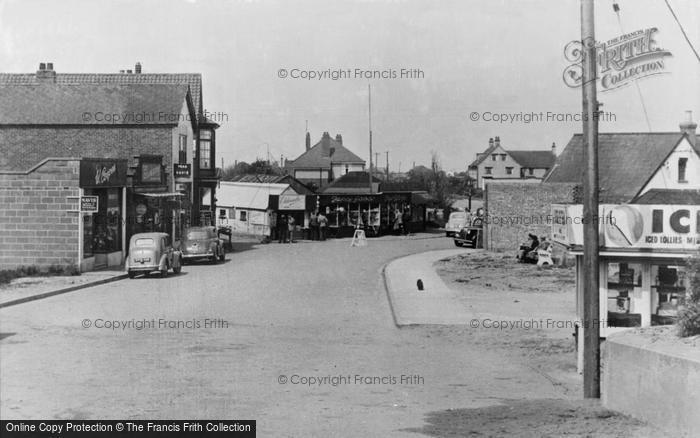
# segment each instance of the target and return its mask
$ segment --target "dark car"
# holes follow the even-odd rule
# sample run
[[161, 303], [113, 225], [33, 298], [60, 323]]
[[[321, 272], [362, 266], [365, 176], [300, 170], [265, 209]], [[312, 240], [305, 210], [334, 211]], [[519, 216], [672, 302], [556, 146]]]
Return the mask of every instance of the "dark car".
[[149, 274], [154, 271], [159, 271], [162, 277], [167, 276], [168, 270], [172, 268], [175, 273], [181, 273], [182, 257], [181, 252], [173, 248], [170, 241], [170, 236], [166, 233], [140, 233], [132, 236], [130, 240], [129, 253], [125, 262], [125, 268], [130, 278], [134, 278], [138, 273]]
[[187, 262], [197, 260], [208, 260], [214, 263], [225, 260], [225, 255], [224, 240], [219, 238], [214, 227], [191, 227], [185, 233], [181, 246], [181, 250], [183, 254], [183, 261]]

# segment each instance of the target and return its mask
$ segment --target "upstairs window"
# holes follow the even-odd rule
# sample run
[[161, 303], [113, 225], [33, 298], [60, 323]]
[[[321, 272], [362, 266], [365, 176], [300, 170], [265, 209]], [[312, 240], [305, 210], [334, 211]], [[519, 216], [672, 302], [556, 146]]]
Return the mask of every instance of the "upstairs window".
[[501, 161], [506, 161], [507, 154], [506, 156], [506, 154], [502, 154], [500, 155], [501, 157]]
[[686, 174], [688, 158], [679, 158], [678, 163], [678, 182], [682, 183], [686, 183], [687, 182], [686, 178]]
[[199, 136], [200, 140], [199, 147], [199, 167], [202, 169], [211, 169], [212, 165], [211, 148], [211, 144], [212, 134], [210, 130], [201, 130]]
[[508, 175], [512, 175], [513, 171], [513, 167], [506, 167], [506, 174]]
[[180, 133], [179, 138], [178, 159], [178, 163], [181, 164], [186, 164], [187, 162], [187, 136]]
[[496, 161], [497, 157], [498, 154], [492, 154], [492, 161]]
[[489, 175], [492, 174], [492, 167], [485, 167], [485, 174]]

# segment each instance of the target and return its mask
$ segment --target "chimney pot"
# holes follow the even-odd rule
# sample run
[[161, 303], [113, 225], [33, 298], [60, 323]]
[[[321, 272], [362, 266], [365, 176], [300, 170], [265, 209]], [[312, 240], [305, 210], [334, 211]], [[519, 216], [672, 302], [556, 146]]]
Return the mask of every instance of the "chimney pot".
[[306, 151], [309, 151], [311, 147], [311, 142], [310, 133], [308, 132], [307, 131], [305, 141]]
[[135, 65], [135, 70], [134, 70], [136, 74], [140, 74], [142, 71], [142, 66], [140, 62], [137, 62]]
[[39, 70], [42, 71], [46, 69], [46, 64], [44, 63], [40, 63], [39, 66]]
[[686, 113], [686, 119], [679, 124], [680, 130], [687, 135], [689, 141], [694, 148], [697, 142], [697, 138], [696, 133], [697, 123], [693, 122], [692, 117], [692, 111], [688, 110], [684, 113]]
[[494, 142], [494, 139], [493, 138], [489, 138], [489, 147], [493, 146]]
[[496, 136], [494, 140], [494, 145], [498, 147], [499, 145], [500, 147], [500, 137], [498, 136]]
[[337, 142], [342, 145], [343, 141], [342, 140], [342, 136], [339, 134], [337, 134], [336, 137], [336, 142]]
[[46, 69], [49, 70], [53, 70], [53, 63], [47, 63], [46, 65]]
[[133, 71], [129, 69], [130, 70], [126, 70], [127, 75], [128, 74], [132, 74], [133, 72]]

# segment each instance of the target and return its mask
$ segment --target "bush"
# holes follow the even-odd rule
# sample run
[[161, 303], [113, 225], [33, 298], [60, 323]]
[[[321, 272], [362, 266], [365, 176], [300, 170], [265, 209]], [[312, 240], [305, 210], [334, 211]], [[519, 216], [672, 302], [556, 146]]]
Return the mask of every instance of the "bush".
[[678, 336], [685, 337], [700, 335], [700, 253], [688, 261], [688, 273], [690, 280], [690, 286], [686, 296], [686, 309], [679, 311], [677, 323], [678, 329]]
[[25, 277], [50, 276], [80, 275], [80, 269], [74, 264], [62, 265], [54, 264], [43, 270], [34, 265], [26, 266], [21, 266], [12, 270], [4, 270], [0, 271], [0, 284], [6, 284], [17, 278]]

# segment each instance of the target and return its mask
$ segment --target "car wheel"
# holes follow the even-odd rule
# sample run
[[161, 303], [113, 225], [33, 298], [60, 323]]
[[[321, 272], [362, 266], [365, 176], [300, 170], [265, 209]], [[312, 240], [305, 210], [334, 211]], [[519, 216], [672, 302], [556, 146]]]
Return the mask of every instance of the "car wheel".
[[166, 262], [165, 266], [163, 270], [160, 270], [160, 274], [161, 278], [163, 278], [167, 277], [169, 269], [169, 266], [167, 262]]
[[136, 275], [136, 273], [132, 271], [130, 271], [128, 272], [128, 276], [130, 279], [134, 279]]
[[222, 262], [226, 261], [225, 260], [225, 256], [226, 254], [224, 250], [222, 249], [221, 253], [219, 257], [219, 260]]
[[446, 234], [446, 237], [451, 237], [451, 234], [448, 232], [444, 233]]
[[454, 240], [454, 244], [459, 247], [462, 247], [463, 246], [463, 242], [462, 242], [458, 240]]
[[217, 264], [218, 262], [218, 257], [215, 255], [213, 255], [210, 260], [211, 263], [213, 264]]

